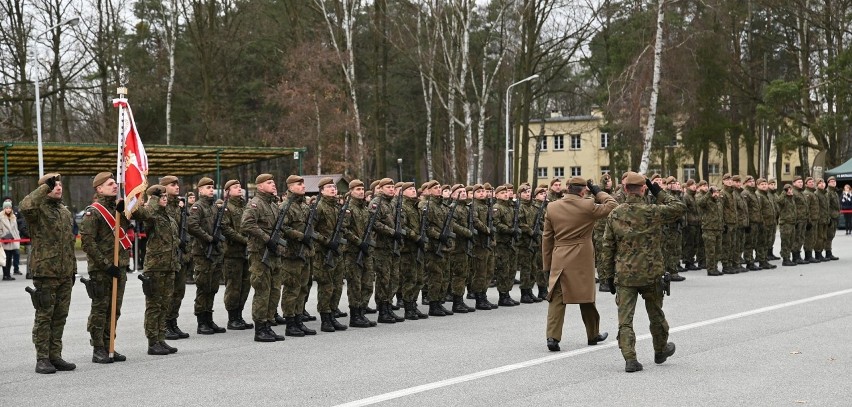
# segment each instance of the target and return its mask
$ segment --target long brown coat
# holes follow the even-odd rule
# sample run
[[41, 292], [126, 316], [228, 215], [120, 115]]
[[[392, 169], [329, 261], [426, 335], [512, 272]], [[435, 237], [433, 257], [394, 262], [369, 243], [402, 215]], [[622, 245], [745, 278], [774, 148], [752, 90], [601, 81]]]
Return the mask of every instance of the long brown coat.
[[592, 238], [595, 221], [605, 217], [618, 205], [617, 201], [604, 191], [596, 194], [596, 200], [586, 199], [568, 193], [564, 198], [549, 204], [545, 218], [542, 242], [543, 270], [550, 271], [547, 300], [551, 299], [553, 288], [558, 282], [561, 286], [564, 304], [594, 303], [596, 298], [594, 249]]

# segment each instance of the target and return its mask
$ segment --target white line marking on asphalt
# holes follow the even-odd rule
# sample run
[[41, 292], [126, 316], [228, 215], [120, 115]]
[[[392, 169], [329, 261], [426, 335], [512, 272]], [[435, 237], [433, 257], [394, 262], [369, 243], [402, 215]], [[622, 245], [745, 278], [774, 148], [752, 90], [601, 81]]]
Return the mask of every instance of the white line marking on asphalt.
[[[606, 344], [584, 348], [494, 368], [461, 376], [403, 389], [341, 404], [337, 407], [353, 407], [366, 406], [415, 394], [508, 372], [576, 356], [617, 346], [617, 342], [613, 341]], [[689, 330], [759, 314], [851, 293], [852, 289], [847, 289], [839, 291], [751, 310], [671, 328], [669, 332], [674, 333]], [[636, 341], [645, 340], [651, 338], [650, 334], [637, 336]]]

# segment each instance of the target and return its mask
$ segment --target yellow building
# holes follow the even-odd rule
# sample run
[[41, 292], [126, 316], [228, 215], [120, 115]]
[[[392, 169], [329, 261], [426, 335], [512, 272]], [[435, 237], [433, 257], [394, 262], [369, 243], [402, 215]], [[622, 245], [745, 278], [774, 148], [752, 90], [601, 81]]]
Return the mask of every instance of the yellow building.
[[[538, 174], [533, 174], [535, 154], [535, 139], [531, 137], [529, 148], [529, 179], [537, 184], [545, 183], [554, 178], [564, 179], [576, 176], [598, 180], [602, 174], [610, 172], [610, 159], [607, 148], [612, 140], [610, 134], [600, 131], [606, 121], [601, 111], [593, 110], [589, 116], [563, 116], [557, 111], [551, 112], [550, 117], [544, 121], [544, 128], [538, 165]], [[801, 172], [798, 154], [792, 152], [782, 156], [782, 171], [777, 175], [775, 163], [777, 159], [774, 146], [769, 145], [768, 162], [765, 167], [768, 178], [790, 181], [796, 174]], [[718, 151], [711, 148], [708, 162], [709, 172], [708, 181], [712, 184], [720, 185], [725, 161]], [[696, 166], [691, 157], [685, 156], [678, 165], [675, 173], [663, 175], [675, 175], [681, 182], [697, 176]], [[541, 134], [542, 119], [530, 121], [529, 134]], [[747, 169], [747, 155], [745, 147], [741, 146], [739, 157], [741, 173]], [[648, 173], [660, 172], [659, 158], [652, 154], [651, 162]], [[809, 164], [813, 165], [816, 154], [813, 149], [809, 149]], [[814, 175], [822, 175], [818, 168], [814, 168]], [[755, 148], [755, 154], [760, 155], [759, 148]]]

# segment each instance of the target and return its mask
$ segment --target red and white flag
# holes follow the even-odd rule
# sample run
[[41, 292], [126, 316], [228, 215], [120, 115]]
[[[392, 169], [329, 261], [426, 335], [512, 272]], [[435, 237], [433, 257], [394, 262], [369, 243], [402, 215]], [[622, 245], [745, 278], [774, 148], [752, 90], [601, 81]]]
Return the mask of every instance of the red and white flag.
[[124, 184], [125, 198], [125, 214], [128, 218], [141, 202], [142, 196], [147, 188], [148, 161], [142, 141], [136, 128], [131, 109], [126, 99], [121, 98], [113, 101], [115, 107], [119, 108], [119, 146], [123, 146], [121, 161], [124, 167], [120, 169], [120, 183]]

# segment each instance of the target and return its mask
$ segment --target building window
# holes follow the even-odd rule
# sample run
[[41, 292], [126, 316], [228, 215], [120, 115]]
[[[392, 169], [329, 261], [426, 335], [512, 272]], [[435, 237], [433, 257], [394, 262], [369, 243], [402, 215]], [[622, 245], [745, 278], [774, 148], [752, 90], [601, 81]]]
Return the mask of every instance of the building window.
[[784, 173], [786, 174], [790, 174], [790, 167], [791, 167], [790, 163], [784, 163]]
[[548, 178], [548, 168], [546, 167], [540, 167], [536, 169], [538, 173], [537, 176], [537, 178]]
[[696, 179], [696, 177], [697, 173], [694, 165], [684, 165], [683, 172], [683, 179], [685, 180], [692, 179]]
[[547, 141], [548, 137], [546, 136], [541, 136], [543, 137], [539, 138], [539, 149], [540, 151], [544, 151], [547, 150]]
[[600, 148], [603, 149], [607, 149], [609, 145], [610, 141], [610, 137], [608, 133], [601, 133], [600, 136]]
[[578, 134], [574, 134], [570, 135], [570, 149], [573, 150], [580, 150], [581, 148], [581, 136]]
[[606, 174], [610, 174], [611, 170], [610, 172], [609, 166], [603, 166], [601, 167], [600, 168], [600, 174], [602, 175]]
[[556, 151], [559, 151], [564, 150], [564, 136], [562, 135], [555, 135], [554, 138], [554, 148], [552, 148]]
[[571, 175], [572, 177], [577, 176], [577, 177], [582, 176], [581, 169], [581, 167], [579, 166], [572, 166], [571, 168], [570, 166]]
[[554, 167], [554, 175], [553, 173], [554, 178], [564, 178], [565, 174], [564, 169], [564, 167]]
[[795, 169], [795, 175], [799, 176], [803, 176], [802, 166], [796, 166]]
[[708, 170], [709, 174], [714, 175], [719, 175], [720, 173], [720, 169], [719, 164], [711, 163], [709, 164], [708, 165]]

